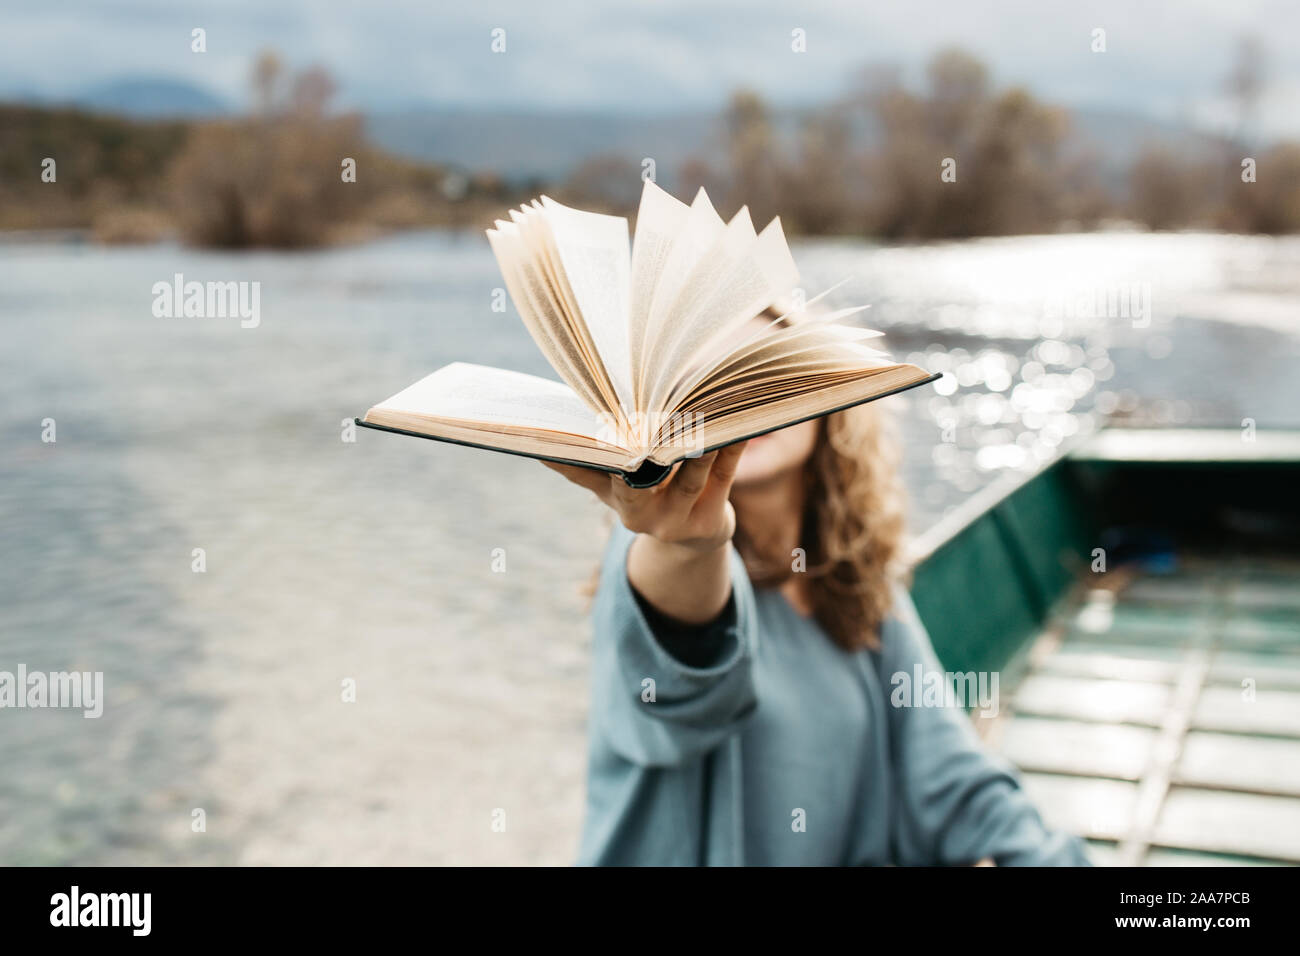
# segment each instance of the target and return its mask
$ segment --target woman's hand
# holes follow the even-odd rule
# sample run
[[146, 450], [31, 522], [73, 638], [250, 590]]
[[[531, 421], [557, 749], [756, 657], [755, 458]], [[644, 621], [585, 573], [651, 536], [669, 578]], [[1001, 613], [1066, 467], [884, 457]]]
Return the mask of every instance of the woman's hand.
[[639, 534], [628, 556], [628, 577], [634, 588], [662, 613], [687, 623], [705, 623], [716, 617], [726, 605], [730, 592], [728, 546], [735, 529], [735, 514], [728, 498], [744, 442], [681, 463], [667, 480], [650, 489], [630, 489], [621, 477], [579, 467], [543, 462], [547, 467], [594, 493], [615, 512], [626, 528]]
[[632, 489], [618, 476], [585, 468], [546, 462], [542, 463], [572, 482], [590, 490], [615, 512], [628, 530], [653, 537], [662, 543], [677, 545], [689, 550], [710, 551], [725, 545], [731, 538], [735, 527], [735, 515], [728, 499], [737, 464], [745, 446], [741, 443], [681, 463], [665, 481], [649, 489]]

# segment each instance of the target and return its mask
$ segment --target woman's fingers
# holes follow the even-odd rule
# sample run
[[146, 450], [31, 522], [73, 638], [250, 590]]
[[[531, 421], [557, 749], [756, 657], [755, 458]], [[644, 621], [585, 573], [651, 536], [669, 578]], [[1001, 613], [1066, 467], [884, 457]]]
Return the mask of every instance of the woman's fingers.
[[684, 461], [669, 485], [669, 493], [674, 497], [676, 505], [689, 510], [708, 484], [710, 471], [717, 456], [717, 452], [712, 452], [693, 459]]
[[737, 472], [738, 465], [747, 443], [741, 442], [723, 448], [717, 452], [708, 477], [707, 486], [694, 502], [694, 508], [705, 511], [712, 508], [720, 508], [727, 500]]
[[542, 464], [551, 470], [556, 472], [575, 484], [594, 492], [604, 503], [614, 506], [610, 494], [610, 480], [612, 476], [607, 473], [577, 466], [563, 464], [542, 460]]
[[552, 462], [542, 461], [544, 465], [574, 483], [594, 493], [605, 504], [615, 511], [628, 527], [639, 525], [641, 516], [648, 512], [652, 501], [657, 497], [654, 492], [662, 490], [662, 486], [652, 489], [633, 489], [619, 476], [597, 470]]
[[640, 489], [629, 487], [622, 479], [614, 478], [611, 483], [611, 496], [625, 526], [632, 530], [665, 535], [671, 538], [674, 532], [676, 510], [676, 493], [672, 490], [682, 468], [678, 465], [666, 480], [650, 488]]
[[677, 463], [667, 480], [650, 489], [633, 489], [619, 476], [579, 467], [551, 462], [542, 463], [576, 484], [593, 492], [617, 513], [625, 527], [633, 531], [648, 533], [667, 541], [681, 542], [711, 540], [722, 534], [729, 535], [734, 521], [728, 517], [728, 497], [745, 444], [741, 443]]
[[723, 483], [728, 491], [735, 478], [740, 460], [748, 444], [747, 440], [727, 446], [719, 451], [712, 473], [712, 477]]

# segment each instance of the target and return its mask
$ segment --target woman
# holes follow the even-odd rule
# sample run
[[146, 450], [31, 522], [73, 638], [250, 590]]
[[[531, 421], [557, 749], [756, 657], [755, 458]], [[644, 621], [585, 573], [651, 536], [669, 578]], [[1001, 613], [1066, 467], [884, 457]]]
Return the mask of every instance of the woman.
[[600, 497], [622, 521], [610, 539], [594, 605], [588, 806], [579, 862], [589, 864], [998, 864], [1088, 865], [1078, 838], [1046, 830], [1009, 766], [984, 752], [964, 712], [956, 708], [892, 707], [890, 674], [939, 669], [922, 626], [895, 574], [903, 514], [896, 462], [875, 406], [866, 405], [768, 434], [682, 464], [667, 483], [635, 491], [613, 476], [558, 464], [552, 468]]

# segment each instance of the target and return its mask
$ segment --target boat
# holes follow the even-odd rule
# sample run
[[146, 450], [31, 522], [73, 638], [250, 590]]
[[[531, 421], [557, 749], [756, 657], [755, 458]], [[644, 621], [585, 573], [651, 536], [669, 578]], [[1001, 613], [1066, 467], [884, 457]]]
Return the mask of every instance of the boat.
[[970, 679], [987, 671], [1000, 677], [997, 712], [971, 714], [981, 738], [1013, 764], [1049, 824], [1081, 834], [1099, 866], [1300, 865], [1300, 431], [1256, 429], [1249, 421], [1240, 429], [1104, 427], [1030, 476], [1009, 476], [977, 494], [911, 543], [912, 595], [944, 671]]

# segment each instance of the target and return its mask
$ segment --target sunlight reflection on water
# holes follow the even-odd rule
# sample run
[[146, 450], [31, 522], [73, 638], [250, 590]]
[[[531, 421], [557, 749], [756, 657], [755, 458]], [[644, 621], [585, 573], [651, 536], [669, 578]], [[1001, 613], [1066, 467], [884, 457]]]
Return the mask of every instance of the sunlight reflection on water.
[[909, 415], [909, 429], [921, 418], [931, 425], [926, 456], [913, 444], [908, 471], [919, 488], [912, 523], [920, 529], [998, 473], [1035, 470], [1071, 441], [1109, 422], [1167, 426], [1199, 424], [1238, 428], [1246, 416], [1260, 425], [1296, 425], [1300, 406], [1283, 363], [1296, 355], [1300, 325], [1300, 241], [1200, 234], [1156, 235], [1125, 233], [1024, 237], [877, 249], [863, 257], [862, 248], [839, 242], [810, 243], [803, 251], [811, 276], [824, 283], [850, 271], [861, 279], [836, 292], [837, 304], [865, 294], [874, 304], [864, 321], [885, 331], [898, 357], [946, 375]]

